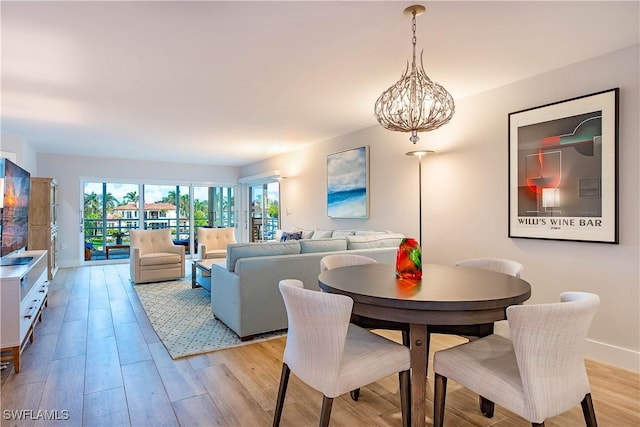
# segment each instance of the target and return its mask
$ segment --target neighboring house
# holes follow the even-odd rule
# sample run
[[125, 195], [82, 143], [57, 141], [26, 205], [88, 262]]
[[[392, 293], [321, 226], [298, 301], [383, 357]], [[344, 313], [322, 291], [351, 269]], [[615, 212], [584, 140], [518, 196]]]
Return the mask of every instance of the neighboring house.
[[[176, 206], [170, 203], [145, 203], [144, 208], [144, 218], [147, 228], [167, 228], [176, 225], [175, 221], [177, 217]], [[139, 209], [136, 202], [131, 202], [124, 205], [118, 206], [113, 209], [113, 215], [108, 219], [119, 220], [132, 220], [123, 224], [127, 227], [135, 226], [136, 222], [139, 218]], [[108, 224], [109, 227], [118, 227], [118, 221], [114, 221]], [[184, 219], [180, 221], [180, 225], [188, 225], [188, 219]]]

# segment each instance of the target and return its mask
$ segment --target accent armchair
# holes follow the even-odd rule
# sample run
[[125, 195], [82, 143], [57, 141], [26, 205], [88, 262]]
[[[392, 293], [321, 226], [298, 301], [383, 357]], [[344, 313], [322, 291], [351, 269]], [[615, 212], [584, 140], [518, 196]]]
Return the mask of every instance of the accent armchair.
[[226, 258], [227, 254], [227, 245], [237, 243], [235, 236], [235, 227], [217, 228], [209, 228], [201, 227], [197, 229], [198, 251], [202, 259], [221, 258]]
[[185, 261], [184, 246], [174, 244], [169, 229], [158, 229], [156, 230], [130, 230], [131, 245], [130, 268], [131, 280], [136, 284], [141, 283], [156, 282], [166, 280], [173, 280], [185, 276]]

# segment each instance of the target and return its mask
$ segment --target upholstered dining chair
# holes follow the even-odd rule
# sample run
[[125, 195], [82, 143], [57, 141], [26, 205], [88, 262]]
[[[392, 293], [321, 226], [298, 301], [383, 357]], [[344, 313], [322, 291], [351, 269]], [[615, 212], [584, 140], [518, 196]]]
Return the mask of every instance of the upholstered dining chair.
[[[428, 327], [427, 340], [427, 345], [430, 345], [430, 335], [433, 333], [459, 335], [471, 340], [474, 339], [496, 333], [509, 337], [509, 327], [506, 319], [489, 324], [473, 325], [436, 325]], [[523, 268], [522, 264], [514, 260], [499, 258], [473, 258], [456, 262], [456, 267], [475, 268], [507, 274], [515, 277], [520, 278]]]
[[319, 425], [328, 426], [334, 398], [352, 390], [372, 383], [395, 373], [399, 373], [400, 392], [403, 426], [409, 426], [410, 390], [410, 352], [408, 348], [350, 323], [353, 300], [347, 296], [304, 289], [302, 281], [294, 279], [287, 279], [279, 282], [279, 288], [284, 301], [288, 320], [288, 333], [283, 358], [283, 364], [273, 424], [279, 426], [282, 414], [289, 376], [292, 371], [301, 381], [324, 394]]
[[[473, 258], [456, 262], [456, 266], [461, 267], [478, 268], [510, 275], [520, 279], [523, 269], [523, 265], [519, 262], [511, 259], [495, 258]], [[495, 321], [493, 327], [495, 333], [502, 335], [509, 338], [509, 328], [507, 320]]]
[[560, 295], [560, 303], [513, 306], [507, 307], [507, 315], [511, 331], [512, 340], [495, 334], [448, 349], [436, 352], [434, 356], [435, 387], [434, 396], [434, 427], [441, 427], [443, 423], [447, 380], [450, 379], [480, 395], [480, 407], [485, 416], [492, 418], [495, 403], [526, 419], [534, 426], [544, 426], [545, 419], [561, 414], [580, 402], [587, 426], [593, 427], [597, 424], [581, 348], [600, 301], [598, 295], [582, 292], [565, 292]]
[[[378, 262], [374, 259], [362, 255], [354, 254], [336, 254], [324, 256], [321, 260], [321, 272], [344, 267], [359, 265], [374, 264]], [[402, 331], [403, 344], [408, 346], [409, 338], [409, 325], [405, 323], [401, 323], [368, 318], [352, 314], [351, 322], [361, 327], [368, 329], [377, 329], [398, 330]], [[360, 389], [355, 389], [350, 392], [352, 399], [356, 401], [359, 399]]]
[[368, 264], [374, 264], [378, 262], [374, 259], [362, 255], [352, 254], [335, 254], [331, 255], [324, 256], [321, 260], [320, 264], [321, 268], [321, 272], [343, 267]]
[[185, 276], [185, 261], [184, 246], [174, 244], [171, 235], [170, 229], [139, 230], [130, 230], [131, 247], [130, 266], [130, 272], [131, 280], [135, 283], [143, 283], [177, 279]]

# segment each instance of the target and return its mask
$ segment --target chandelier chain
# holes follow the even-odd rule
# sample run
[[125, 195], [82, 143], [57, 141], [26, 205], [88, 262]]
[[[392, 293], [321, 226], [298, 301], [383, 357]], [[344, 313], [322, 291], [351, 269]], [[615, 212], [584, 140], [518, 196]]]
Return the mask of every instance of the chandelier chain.
[[415, 9], [412, 13], [412, 30], [413, 34], [412, 41], [413, 50], [412, 65], [412, 70], [415, 70], [416, 66], [416, 46], [417, 42], [416, 31], [417, 26], [416, 23], [416, 13]]

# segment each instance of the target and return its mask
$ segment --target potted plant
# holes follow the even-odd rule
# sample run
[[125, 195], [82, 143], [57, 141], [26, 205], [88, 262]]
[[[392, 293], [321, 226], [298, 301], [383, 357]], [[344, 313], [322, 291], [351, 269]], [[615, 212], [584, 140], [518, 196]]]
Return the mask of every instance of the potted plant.
[[121, 243], [122, 245], [122, 238], [123, 238], [125, 234], [123, 231], [117, 230], [111, 234], [116, 238], [116, 244], [120, 245]]

